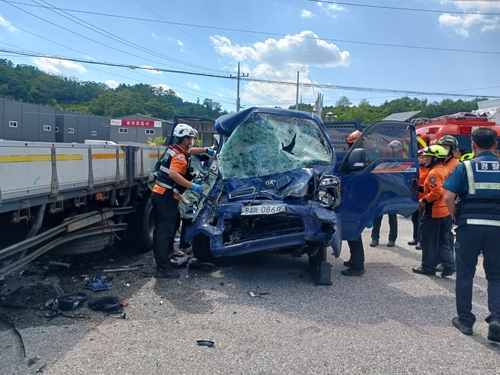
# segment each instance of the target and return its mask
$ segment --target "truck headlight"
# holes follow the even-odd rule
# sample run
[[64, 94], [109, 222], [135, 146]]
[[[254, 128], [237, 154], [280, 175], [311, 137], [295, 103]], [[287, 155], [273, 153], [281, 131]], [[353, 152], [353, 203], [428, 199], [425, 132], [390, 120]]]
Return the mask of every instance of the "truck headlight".
[[336, 176], [330, 175], [326, 175], [321, 177], [319, 181], [318, 192], [317, 196], [320, 204], [324, 207], [333, 208], [337, 207], [340, 203], [340, 179]]

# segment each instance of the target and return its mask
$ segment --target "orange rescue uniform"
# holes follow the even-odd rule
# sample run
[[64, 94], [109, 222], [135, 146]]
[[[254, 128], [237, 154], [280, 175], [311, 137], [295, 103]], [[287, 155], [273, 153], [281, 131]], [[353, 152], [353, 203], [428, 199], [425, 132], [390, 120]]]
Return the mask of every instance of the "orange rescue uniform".
[[[186, 155], [188, 155], [188, 151], [180, 144], [176, 144], [176, 148], [177, 147], [184, 152], [182, 153], [177, 153], [172, 156], [169, 169], [177, 171], [180, 174], [184, 176], [187, 174], [188, 168], [188, 162], [186, 159]], [[163, 195], [166, 189], [156, 183], [153, 189], [153, 192]], [[179, 198], [178, 194], [173, 193], [174, 199], [178, 200]]]
[[446, 178], [447, 177], [452, 173], [456, 166], [460, 164], [459, 160], [455, 158], [451, 158], [450, 160], [444, 163], [443, 164], [447, 172]]
[[[420, 165], [419, 168], [419, 182], [418, 182], [420, 186], [423, 186], [426, 178], [428, 174], [430, 169], [429, 168], [424, 166], [425, 165]], [[418, 199], [420, 200], [423, 198], [424, 194], [423, 192], [419, 192], [419, 195]]]
[[438, 164], [431, 167], [427, 176], [424, 182], [423, 200], [425, 204], [423, 215], [426, 216], [430, 215], [433, 218], [442, 218], [450, 215], [445, 203], [444, 198], [445, 190], [442, 186], [447, 176], [447, 170], [442, 164]]

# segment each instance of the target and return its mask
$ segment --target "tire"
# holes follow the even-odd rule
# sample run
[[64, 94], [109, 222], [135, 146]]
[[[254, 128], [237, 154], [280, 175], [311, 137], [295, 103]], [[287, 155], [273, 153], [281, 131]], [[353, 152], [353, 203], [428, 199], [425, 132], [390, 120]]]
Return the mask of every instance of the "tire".
[[152, 203], [150, 194], [145, 194], [137, 206], [136, 211], [129, 214], [126, 220], [128, 224], [126, 231], [123, 234], [123, 236], [120, 242], [120, 246], [129, 248], [136, 252], [143, 253], [149, 251], [153, 248], [153, 241], [154, 219], [152, 208]]
[[316, 242], [308, 246], [308, 255], [309, 265], [314, 265], [322, 261], [326, 261], [327, 257], [327, 253], [325, 244], [322, 242]]
[[104, 233], [106, 234], [95, 235], [76, 239], [67, 243], [58, 246], [51, 250], [50, 249], [50, 254], [57, 255], [76, 255], [90, 253], [99, 251], [104, 249], [112, 245], [114, 241], [115, 237], [115, 233]]
[[214, 260], [214, 258], [210, 251], [210, 239], [207, 235], [199, 234], [194, 237], [192, 244], [192, 248], [193, 254], [196, 259], [201, 262], [209, 262]]

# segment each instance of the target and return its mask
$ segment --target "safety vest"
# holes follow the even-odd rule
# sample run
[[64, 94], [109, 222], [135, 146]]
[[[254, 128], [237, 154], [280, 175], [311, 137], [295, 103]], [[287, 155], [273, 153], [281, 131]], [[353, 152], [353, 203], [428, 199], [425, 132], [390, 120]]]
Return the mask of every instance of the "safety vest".
[[[174, 193], [178, 195], [182, 194], [186, 189], [186, 187], [180, 185], [175, 182], [171, 179], [169, 175], [170, 171], [170, 166], [172, 158], [175, 154], [183, 154], [189, 164], [189, 156], [184, 153], [179, 147], [173, 145], [168, 148], [161, 160], [157, 178], [155, 183], [165, 188], [173, 190]], [[188, 167], [187, 172], [188, 173], [181, 175], [186, 179], [191, 182], [192, 178]]]
[[500, 227], [500, 161], [495, 155], [483, 155], [473, 159], [464, 161], [463, 163], [465, 167], [468, 184], [468, 193], [460, 196], [460, 204], [458, 224], [487, 225]]

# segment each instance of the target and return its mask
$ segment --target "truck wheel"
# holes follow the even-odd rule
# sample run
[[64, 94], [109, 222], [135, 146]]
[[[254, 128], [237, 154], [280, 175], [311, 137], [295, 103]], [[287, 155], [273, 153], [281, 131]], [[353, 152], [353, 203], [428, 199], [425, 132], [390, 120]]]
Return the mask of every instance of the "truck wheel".
[[324, 243], [320, 242], [316, 242], [318, 243], [313, 243], [312, 245], [308, 246], [308, 255], [309, 265], [313, 265], [319, 263], [317, 262], [326, 261], [327, 255], [326, 247]]
[[312, 243], [309, 247], [308, 245], [309, 267], [308, 271], [312, 279], [316, 285], [331, 285], [331, 264], [326, 261], [326, 250], [327, 246], [323, 242]]
[[153, 248], [153, 241], [154, 219], [150, 194], [148, 194], [143, 196], [136, 209], [136, 211], [128, 215], [127, 224], [128, 222], [127, 228], [123, 235], [120, 245], [131, 249], [136, 252], [147, 252]]
[[199, 234], [194, 237], [192, 244], [192, 248], [193, 254], [196, 259], [201, 262], [209, 262], [214, 260], [214, 258], [210, 252], [210, 239], [207, 235]]
[[58, 246], [51, 250], [50, 249], [50, 254], [57, 255], [76, 255], [83, 254], [100, 251], [112, 245], [114, 241], [115, 237], [114, 233], [105, 233], [103, 234], [90, 236], [76, 239]]

